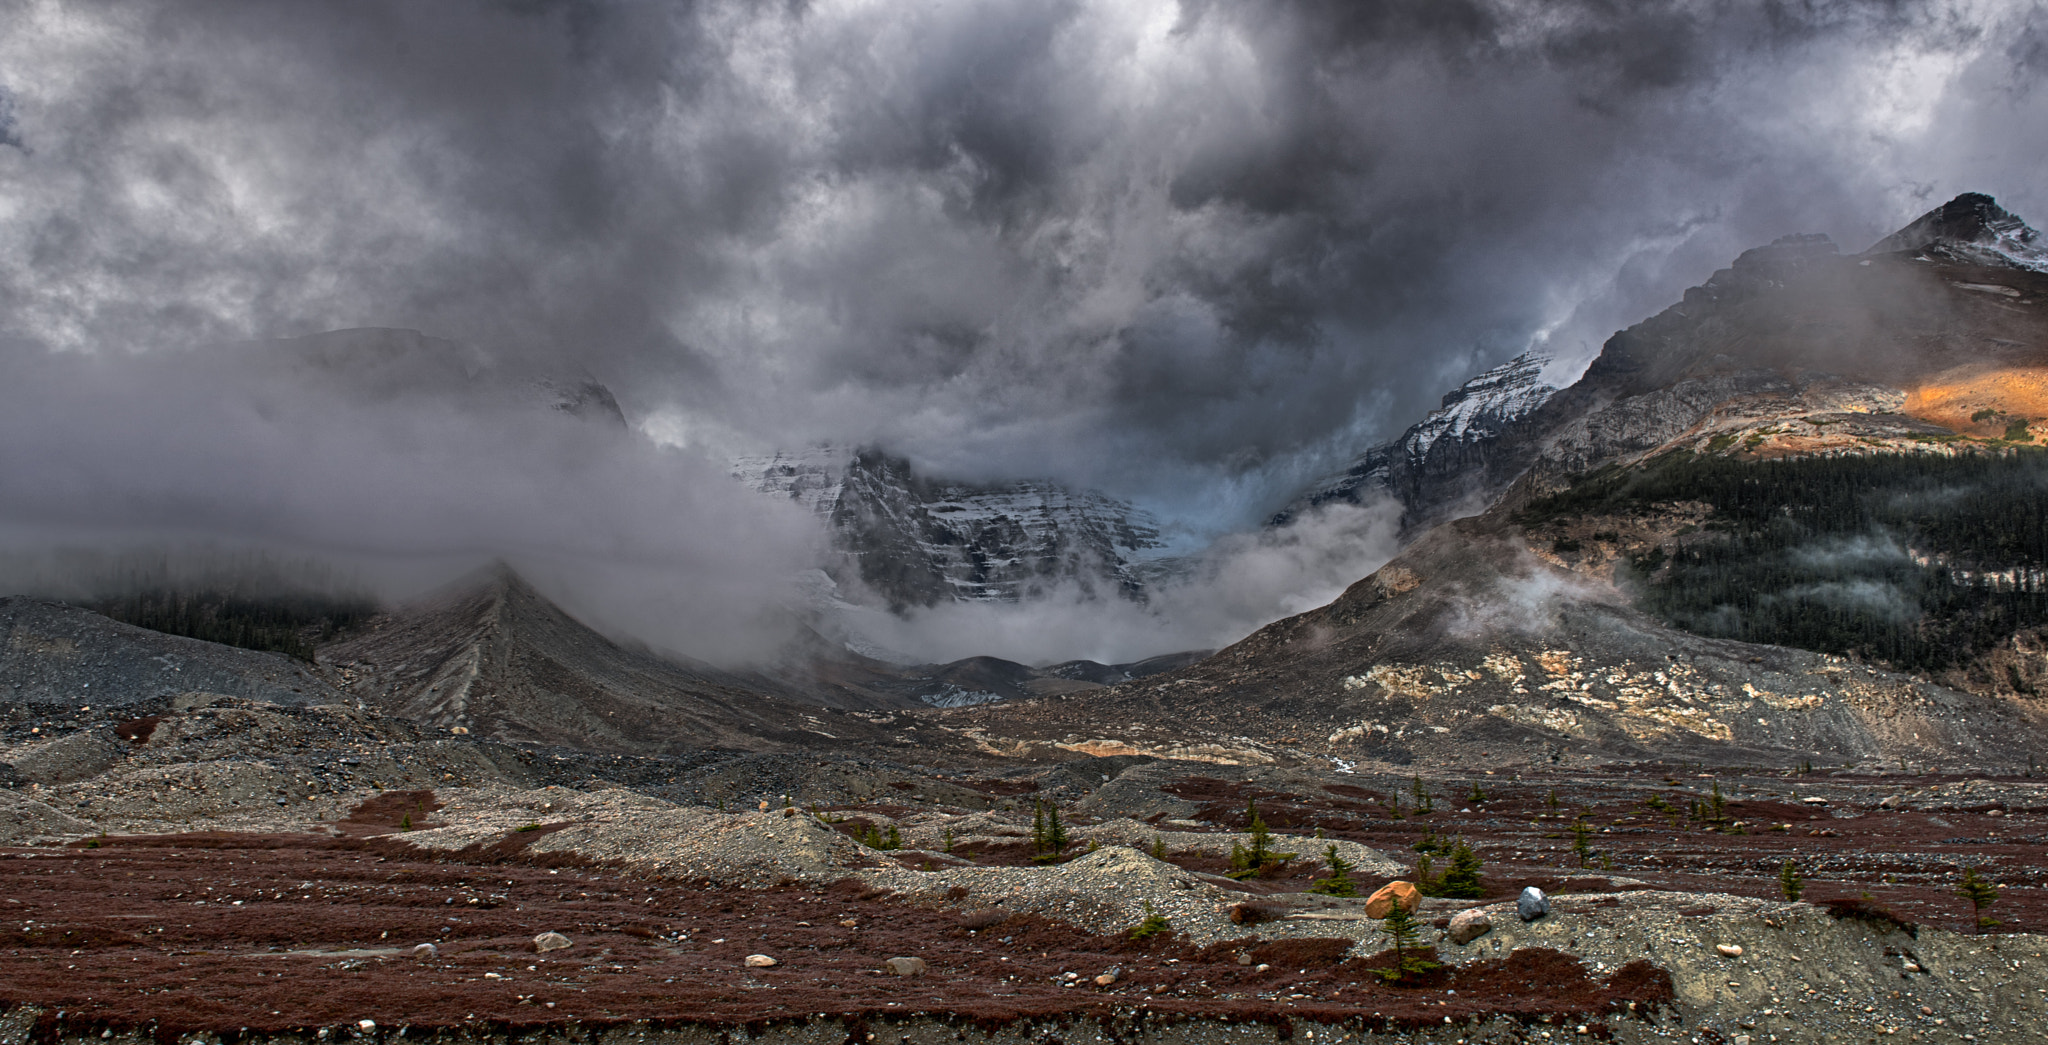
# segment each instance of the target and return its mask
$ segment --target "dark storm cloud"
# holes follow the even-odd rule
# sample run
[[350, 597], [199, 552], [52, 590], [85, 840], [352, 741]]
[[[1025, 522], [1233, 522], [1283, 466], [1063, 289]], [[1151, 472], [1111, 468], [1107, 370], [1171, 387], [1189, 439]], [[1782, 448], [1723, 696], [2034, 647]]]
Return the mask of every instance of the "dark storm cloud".
[[709, 452], [825, 440], [879, 441], [933, 469], [965, 476], [1050, 475], [1144, 498], [1197, 531], [1256, 519], [1297, 482], [1418, 418], [1450, 384], [1532, 345], [1581, 361], [1611, 332], [1664, 306], [1742, 249], [1792, 231], [1827, 231], [1854, 251], [1956, 191], [1989, 190], [2022, 215], [2048, 216], [2037, 167], [2048, 128], [2039, 4], [2004, 1], [1409, 0], [719, 3], [195, 0], [172, 4], [12, 5], [1, 48], [0, 236], [0, 331], [29, 344], [118, 358], [182, 345], [373, 325], [416, 328], [481, 347], [506, 373], [599, 375], [650, 433]]

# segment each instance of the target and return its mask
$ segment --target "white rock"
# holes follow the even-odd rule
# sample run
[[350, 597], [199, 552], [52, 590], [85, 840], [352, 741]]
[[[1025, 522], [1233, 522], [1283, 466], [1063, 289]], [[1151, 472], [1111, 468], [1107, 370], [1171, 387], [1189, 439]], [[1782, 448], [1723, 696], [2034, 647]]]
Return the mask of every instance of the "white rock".
[[573, 943], [569, 938], [558, 932], [550, 931], [539, 934], [535, 937], [533, 942], [537, 951], [544, 952], [571, 947]]
[[432, 943], [423, 943], [413, 948], [412, 953], [416, 958], [428, 958], [436, 956], [438, 952], [436, 945]]
[[908, 977], [922, 976], [927, 971], [927, 963], [922, 958], [898, 956], [888, 959], [884, 964], [893, 975]]
[[1471, 908], [1460, 912], [1452, 918], [1447, 931], [1449, 939], [1455, 944], [1462, 946], [1490, 931], [1492, 927], [1489, 915], [1483, 909]]
[[377, 1026], [374, 1020], [366, 1019], [358, 1021], [358, 1026], [361, 1031], [365, 1033], [375, 1032]]
[[752, 954], [743, 959], [746, 966], [760, 968], [772, 967], [780, 964], [777, 960], [764, 954]]
[[1723, 956], [1732, 958], [1741, 956], [1743, 952], [1743, 948], [1737, 944], [1716, 944], [1716, 950]]

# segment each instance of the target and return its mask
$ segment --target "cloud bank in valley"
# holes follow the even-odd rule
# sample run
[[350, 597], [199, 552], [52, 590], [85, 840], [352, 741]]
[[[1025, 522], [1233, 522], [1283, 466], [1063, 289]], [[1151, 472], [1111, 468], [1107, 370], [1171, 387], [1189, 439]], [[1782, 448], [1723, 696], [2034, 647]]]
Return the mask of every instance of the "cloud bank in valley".
[[[929, 470], [965, 478], [1047, 476], [1136, 498], [1198, 533], [1227, 532], [1259, 518], [1303, 481], [1416, 419], [1444, 388], [1534, 343], [1581, 361], [1609, 332], [1656, 310], [1744, 248], [1792, 231], [1825, 231], [1855, 250], [1959, 190], [1989, 190], [2021, 215], [2048, 217], [2037, 161], [2048, 134], [2048, 19], [2039, 5], [1979, 0], [1747, 3], [1478, 0], [875, 3], [333, 2], [30, 3], [14, 4], [0, 48], [0, 333], [24, 379], [0, 387], [13, 439], [7, 524], [17, 533], [67, 527], [415, 555], [423, 548], [607, 562], [671, 607], [612, 617], [713, 619], [719, 597], [765, 606], [815, 542], [718, 488], [723, 452], [828, 440], [878, 443]], [[313, 374], [289, 414], [248, 413], [264, 394], [189, 347], [364, 326], [414, 328], [476, 348], [505, 382], [587, 372], [615, 389], [632, 420], [683, 449], [588, 450], [576, 436], [420, 396], [334, 398]]]

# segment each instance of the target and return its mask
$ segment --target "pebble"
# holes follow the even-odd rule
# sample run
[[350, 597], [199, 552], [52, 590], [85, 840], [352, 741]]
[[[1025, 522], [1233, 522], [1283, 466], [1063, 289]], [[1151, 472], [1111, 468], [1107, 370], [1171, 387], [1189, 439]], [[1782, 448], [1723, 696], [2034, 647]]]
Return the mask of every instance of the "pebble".
[[573, 942], [560, 932], [548, 931], [539, 934], [533, 940], [536, 951], [544, 952], [571, 947]]
[[1462, 911], [1453, 917], [1448, 928], [1448, 938], [1455, 944], [1462, 946], [1490, 931], [1491, 927], [1490, 916], [1483, 910], [1474, 908]]
[[1113, 974], [1109, 973], [1105, 973], [1095, 977], [1093, 982], [1098, 986], [1106, 987], [1112, 985], [1117, 981], [1117, 977]]
[[1385, 919], [1397, 902], [1410, 913], [1416, 910], [1421, 900], [1419, 889], [1412, 883], [1397, 880], [1389, 883], [1376, 891], [1368, 898], [1365, 911], [1369, 918]]
[[923, 976], [927, 970], [927, 964], [924, 959], [915, 957], [904, 957], [900, 956], [888, 959], [884, 964], [893, 975], [907, 977]]
[[1724, 943], [1715, 945], [1717, 952], [1726, 957], [1733, 958], [1742, 956], [1743, 948], [1738, 945]]
[[428, 958], [436, 956], [438, 952], [436, 945], [432, 943], [424, 943], [414, 947], [412, 951], [413, 955], [418, 958]]
[[776, 966], [780, 963], [775, 959], [764, 954], [751, 954], [744, 959], [744, 964], [749, 967], [763, 968]]
[[366, 1019], [358, 1021], [358, 1026], [361, 1031], [365, 1033], [375, 1032], [377, 1026], [374, 1020]]
[[1517, 912], [1522, 921], [1531, 922], [1548, 914], [1550, 910], [1549, 900], [1542, 890], [1534, 886], [1527, 886], [1520, 894], [1517, 901]]

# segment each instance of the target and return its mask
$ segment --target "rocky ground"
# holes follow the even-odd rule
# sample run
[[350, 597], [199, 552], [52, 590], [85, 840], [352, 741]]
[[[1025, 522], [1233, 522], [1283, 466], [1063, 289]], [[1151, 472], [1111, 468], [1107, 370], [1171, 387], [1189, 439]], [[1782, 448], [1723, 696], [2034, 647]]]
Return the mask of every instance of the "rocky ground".
[[[2048, 789], [2028, 777], [1789, 774], [1658, 766], [1417, 776], [1176, 762], [1126, 756], [972, 771], [773, 755], [579, 756], [450, 737], [340, 706], [289, 707], [190, 695], [160, 717], [9, 736], [18, 784], [2, 792], [0, 995], [20, 1019], [0, 1039], [228, 1032], [274, 1041], [371, 1034], [577, 1033], [686, 1038], [702, 1026], [749, 1027], [772, 1036], [861, 1035], [1223, 1040], [1406, 1033], [1448, 1042], [1586, 1037], [1632, 1041], [2034, 1041], [2048, 1005], [2048, 889], [2040, 870]], [[1485, 862], [1479, 899], [1425, 899], [1417, 916], [1443, 970], [1388, 986], [1387, 935], [1360, 898], [1391, 879], [1415, 879], [1423, 847], [1441, 868], [1451, 839], [1466, 839]], [[1250, 804], [1291, 859], [1243, 882], [1225, 876]], [[1070, 843], [1055, 861], [1032, 859], [1037, 803], [1060, 810]], [[2000, 887], [1986, 934], [1954, 887], [1966, 866]], [[1352, 865], [1361, 897], [1310, 894], [1331, 846]], [[1513, 898], [1532, 883], [1551, 893], [1550, 914], [1525, 924]], [[1447, 934], [1451, 917], [1481, 910], [1491, 929], [1460, 944]], [[1805, 877], [1803, 902], [1787, 902], [1778, 874], [1789, 859]], [[1155, 915], [1164, 930], [1142, 941], [1129, 933]], [[564, 934], [568, 948], [537, 951], [544, 932]]]

